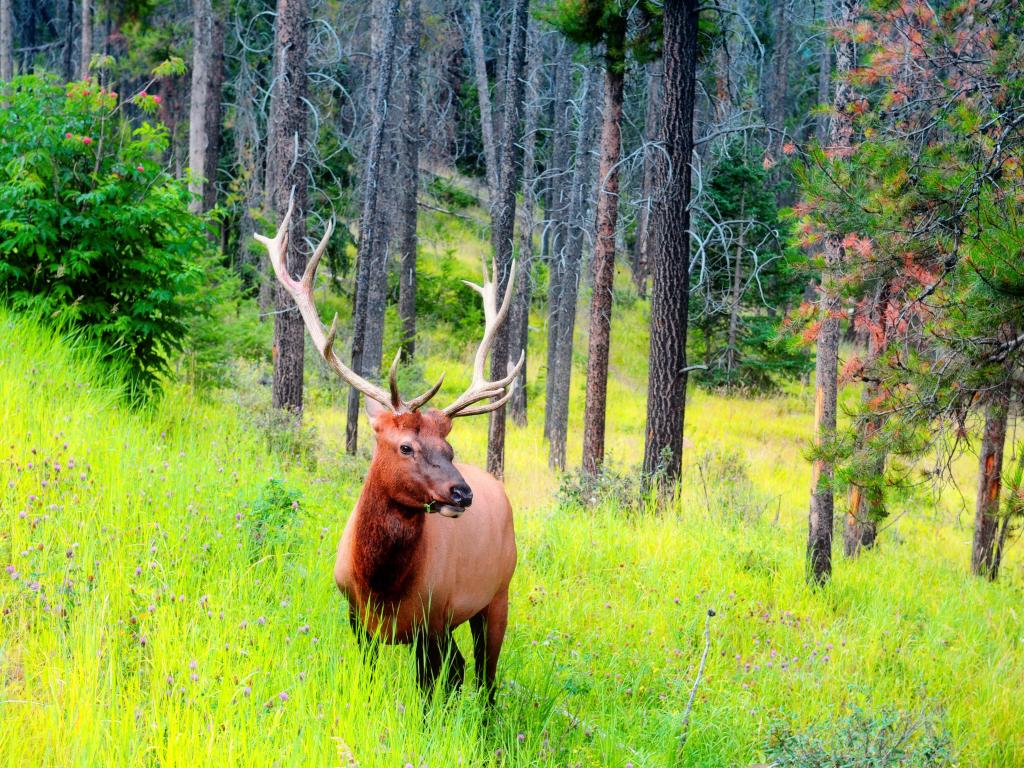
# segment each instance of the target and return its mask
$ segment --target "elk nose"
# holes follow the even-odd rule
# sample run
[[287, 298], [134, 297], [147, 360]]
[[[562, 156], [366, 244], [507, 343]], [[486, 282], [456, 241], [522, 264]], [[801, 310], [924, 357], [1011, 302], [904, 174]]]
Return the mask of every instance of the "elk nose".
[[473, 493], [469, 486], [464, 483], [453, 485], [450, 490], [450, 496], [453, 504], [457, 506], [466, 507], [471, 505], [473, 497]]

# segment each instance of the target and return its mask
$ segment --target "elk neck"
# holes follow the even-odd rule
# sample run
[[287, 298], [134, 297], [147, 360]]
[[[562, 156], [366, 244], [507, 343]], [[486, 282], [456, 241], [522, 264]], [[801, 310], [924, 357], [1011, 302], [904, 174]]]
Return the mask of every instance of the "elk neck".
[[354, 540], [353, 562], [356, 577], [367, 591], [382, 602], [396, 602], [403, 597], [404, 591], [417, 573], [420, 559], [419, 546], [422, 539], [425, 517], [424, 509], [407, 507], [399, 504], [388, 495], [381, 468], [376, 460], [372, 463], [355, 511], [357, 516]]

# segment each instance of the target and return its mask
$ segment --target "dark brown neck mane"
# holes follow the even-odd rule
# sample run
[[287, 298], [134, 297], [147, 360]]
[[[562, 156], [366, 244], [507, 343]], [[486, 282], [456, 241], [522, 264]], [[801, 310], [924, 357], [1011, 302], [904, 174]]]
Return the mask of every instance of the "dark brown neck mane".
[[417, 572], [420, 556], [418, 550], [425, 520], [424, 508], [410, 508], [398, 504], [387, 495], [378, 479], [377, 465], [373, 462], [357, 507], [359, 516], [355, 532], [354, 563], [357, 578], [377, 602], [394, 602], [401, 598], [407, 585]]

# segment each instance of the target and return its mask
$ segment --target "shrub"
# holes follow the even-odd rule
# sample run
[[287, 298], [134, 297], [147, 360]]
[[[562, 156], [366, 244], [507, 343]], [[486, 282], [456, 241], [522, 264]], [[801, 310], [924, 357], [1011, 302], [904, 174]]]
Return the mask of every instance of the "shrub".
[[[105, 360], [117, 362], [125, 370], [130, 388], [138, 393], [151, 390], [168, 365], [168, 354], [181, 347], [190, 308], [189, 299], [202, 274], [200, 262], [207, 247], [203, 220], [187, 210], [190, 198], [186, 183], [163, 172], [160, 159], [167, 146], [166, 128], [144, 121], [134, 129], [122, 113], [124, 101], [92, 80], [62, 85], [50, 76], [27, 76], [14, 79], [2, 92], [7, 105], [0, 113], [0, 293], [15, 309], [30, 312], [61, 326], [79, 329], [86, 339], [96, 343]], [[156, 109], [154, 97], [140, 95], [131, 100], [145, 112]]]
[[932, 712], [911, 713], [888, 709], [875, 713], [869, 713], [855, 707], [846, 717], [834, 723], [819, 725], [797, 733], [789, 723], [776, 723], [771, 730], [766, 755], [771, 765], [777, 768], [819, 768], [829, 766], [856, 768], [938, 768], [955, 765], [949, 734], [939, 718]]
[[249, 502], [243, 518], [254, 554], [278, 544], [287, 542], [295, 526], [300, 508], [301, 492], [287, 486], [277, 479], [271, 478], [264, 485], [257, 496]]

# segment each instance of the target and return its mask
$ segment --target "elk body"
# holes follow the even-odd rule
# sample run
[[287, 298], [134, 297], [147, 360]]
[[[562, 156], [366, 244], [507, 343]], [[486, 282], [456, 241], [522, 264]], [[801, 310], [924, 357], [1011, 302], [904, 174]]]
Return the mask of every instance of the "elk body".
[[[361, 640], [373, 636], [383, 642], [416, 643], [420, 684], [430, 689], [448, 658], [451, 683], [461, 683], [465, 664], [451, 636], [454, 629], [468, 620], [472, 635], [477, 679], [493, 699], [495, 672], [507, 624], [508, 590], [517, 558], [511, 507], [501, 482], [479, 468], [454, 462], [454, 453], [447, 439], [454, 417], [488, 413], [507, 402], [524, 356], [503, 380], [487, 381], [483, 370], [494, 336], [507, 314], [511, 292], [507, 290], [500, 308], [496, 304], [496, 286], [488, 278], [485, 265], [483, 286], [466, 283], [483, 296], [486, 329], [474, 360], [472, 383], [467, 391], [443, 410], [423, 408], [439, 389], [444, 376], [429, 391], [407, 402], [400, 397], [396, 381], [397, 355], [390, 371], [390, 391], [386, 391], [350, 370], [334, 351], [338, 317], [325, 332], [312, 298], [315, 271], [333, 230], [332, 221], [300, 280], [290, 277], [285, 262], [291, 204], [275, 238], [256, 237], [267, 247], [277, 279], [294, 299], [316, 348], [339, 376], [366, 396], [367, 411], [377, 440], [364, 487], [340, 539], [334, 573], [336, 583], [348, 600], [352, 624]], [[514, 285], [515, 264], [508, 285]]]

